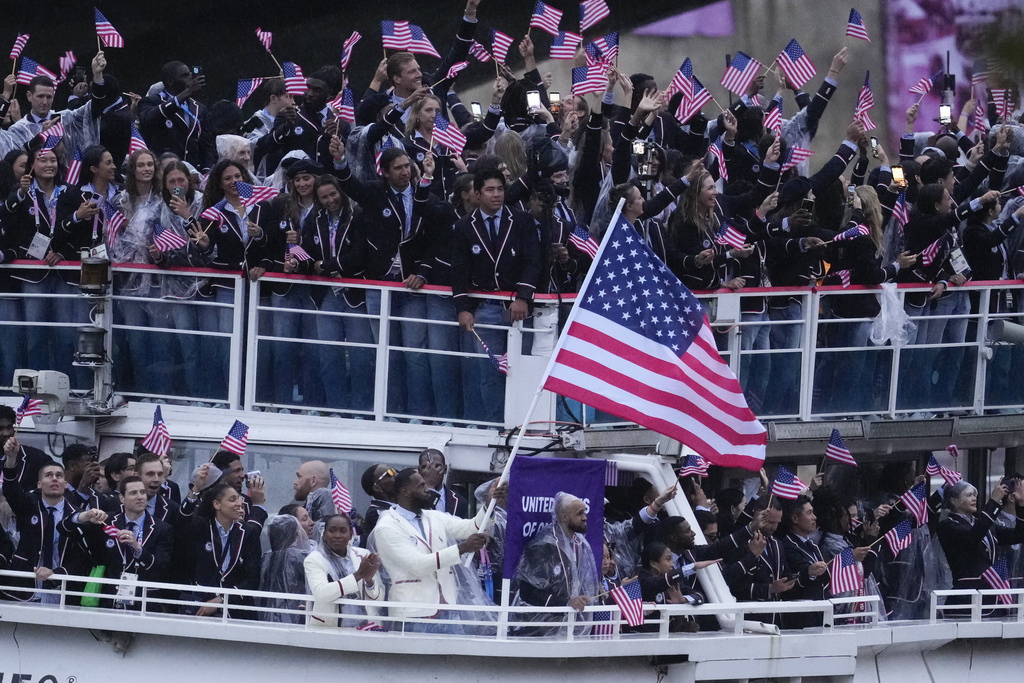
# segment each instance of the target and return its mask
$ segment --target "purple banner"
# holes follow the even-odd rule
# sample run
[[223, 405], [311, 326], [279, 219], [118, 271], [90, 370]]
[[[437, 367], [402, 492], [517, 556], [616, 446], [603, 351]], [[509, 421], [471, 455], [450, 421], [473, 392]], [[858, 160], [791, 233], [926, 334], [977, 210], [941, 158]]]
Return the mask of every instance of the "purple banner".
[[582, 499], [587, 506], [587, 538], [595, 555], [596, 566], [600, 572], [603, 548], [603, 513], [606, 464], [604, 460], [589, 460], [518, 457], [512, 463], [509, 484], [505, 554], [504, 559], [504, 578], [512, 579], [522, 551], [530, 539], [553, 520], [555, 497], [558, 492], [570, 493]]

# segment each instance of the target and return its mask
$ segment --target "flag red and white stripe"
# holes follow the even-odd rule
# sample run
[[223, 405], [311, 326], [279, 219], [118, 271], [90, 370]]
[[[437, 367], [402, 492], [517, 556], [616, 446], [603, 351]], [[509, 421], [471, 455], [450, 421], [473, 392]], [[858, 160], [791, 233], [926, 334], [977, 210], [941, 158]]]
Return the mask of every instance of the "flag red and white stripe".
[[928, 509], [926, 500], [927, 496], [927, 490], [925, 482], [921, 482], [904, 493], [899, 499], [915, 519], [919, 527], [927, 524], [928, 518]]
[[501, 63], [505, 63], [507, 59], [507, 55], [510, 48], [514, 41], [512, 37], [496, 29], [492, 29], [491, 34], [491, 52], [494, 58]]
[[930, 266], [934, 261], [940, 250], [943, 238], [941, 237], [932, 243], [921, 252], [921, 261], [924, 266]]
[[337, 513], [349, 513], [353, 508], [353, 502], [350, 494], [348, 490], [335, 475], [332, 467], [330, 471], [331, 493], [331, 497]]
[[846, 29], [846, 36], [870, 42], [862, 17], [856, 9], [852, 8], [851, 9]]
[[644, 624], [645, 620], [639, 579], [610, 590], [609, 594], [621, 611], [623, 617], [630, 626], [635, 627]]
[[592, 65], [581, 67], [574, 67], [572, 70], [572, 95], [577, 96], [600, 92], [604, 92], [607, 84], [607, 66], [604, 62]]
[[29, 396], [25, 395], [22, 402], [16, 412], [15, 426], [19, 426], [24, 418], [30, 416], [41, 415], [42, 411], [41, 407], [43, 403], [43, 399], [33, 399]]
[[838, 430], [833, 428], [826, 450], [826, 457], [853, 466], [858, 466], [849, 449], [845, 445]]
[[[1012, 587], [1008, 581], [1009, 574], [1005, 557], [999, 557], [994, 565], [989, 566], [982, 574], [982, 577], [992, 589], [1009, 591]], [[1002, 603], [1008, 605], [1013, 603], [1013, 597], [1009, 594], [1001, 593], [997, 595], [997, 600]]]
[[831, 591], [833, 595], [841, 593], [860, 591], [864, 587], [863, 579], [857, 562], [854, 558], [851, 547], [847, 547], [830, 562], [831, 584]]
[[569, 242], [588, 255], [591, 259], [595, 258], [599, 249], [599, 245], [593, 238], [587, 230], [581, 226], [576, 225], [570, 233]]
[[809, 159], [814, 153], [813, 151], [795, 146], [787, 148], [785, 159], [781, 167], [781, 171], [784, 172]]
[[727, 222], [723, 222], [722, 227], [714, 239], [715, 243], [725, 246], [730, 246], [737, 249], [741, 249], [745, 246], [747, 238], [746, 234], [738, 230], [731, 224]]
[[122, 37], [109, 21], [100, 13], [98, 9], [95, 9], [95, 21], [96, 31], [102, 42], [105, 47], [124, 48], [124, 41]]
[[255, 32], [256, 36], [267, 52], [271, 52], [271, 48], [273, 37], [272, 31], [264, 31], [260, 28], [257, 28]]
[[959, 482], [962, 478], [960, 473], [940, 465], [934, 456], [930, 456], [926, 469], [926, 473], [931, 476], [941, 475], [948, 485], [952, 486]]
[[158, 225], [154, 230], [154, 238], [153, 242], [159, 251], [165, 252], [184, 248], [188, 246], [188, 240], [175, 232], [173, 229], [163, 227]]
[[246, 449], [248, 436], [248, 426], [236, 419], [229, 431], [220, 444], [220, 449], [222, 449], [240, 455], [244, 455]]
[[30, 34], [19, 34], [16, 39], [12, 47], [10, 54], [10, 58], [12, 61], [17, 60], [30, 37]]
[[435, 116], [433, 135], [434, 142], [445, 146], [452, 150], [456, 155], [460, 155], [466, 145], [467, 139], [458, 126], [446, 119], [438, 111]]
[[909, 520], [903, 520], [884, 535], [884, 537], [890, 548], [894, 556], [899, 554], [900, 551], [910, 546], [912, 540], [912, 529]]
[[723, 87], [738, 95], [745, 95], [751, 83], [757, 75], [762, 66], [760, 62], [742, 52], [738, 52], [726, 70], [720, 82]]
[[585, 0], [579, 4], [580, 12], [580, 28], [581, 34], [604, 19], [610, 16], [610, 10], [604, 0]]
[[558, 34], [560, 21], [562, 17], [563, 12], [538, 0], [535, 5], [529, 24], [530, 28], [538, 28], [554, 36]]
[[479, 43], [474, 40], [469, 49], [469, 54], [482, 63], [490, 62], [492, 58], [489, 52]]
[[785, 467], [780, 465], [777, 471], [775, 479], [772, 486], [772, 493], [776, 496], [789, 500], [795, 500], [805, 491], [809, 488], [793, 473]]
[[358, 31], [353, 31], [351, 35], [345, 41], [343, 45], [343, 54], [341, 60], [341, 67], [343, 72], [347, 71], [353, 52], [354, 46], [361, 40], [362, 36]]
[[573, 59], [577, 48], [583, 39], [583, 36], [572, 32], [562, 31], [557, 34], [554, 38], [549, 53], [550, 58], [555, 59]]
[[[143, 439], [140, 445], [145, 449], [151, 453], [162, 456], [166, 455], [169, 451], [172, 443], [169, 431], [162, 417], [161, 407], [158, 404], [155, 408], [152, 428]], [[164, 230], [164, 232], [169, 232], [169, 230]]]
[[777, 57], [777, 63], [785, 74], [789, 83], [792, 87], [799, 88], [815, 76], [816, 70], [803, 49], [794, 38], [789, 43]]
[[773, 100], [765, 116], [763, 125], [766, 129], [771, 130], [778, 138], [781, 134], [781, 130], [782, 108], [780, 103]]

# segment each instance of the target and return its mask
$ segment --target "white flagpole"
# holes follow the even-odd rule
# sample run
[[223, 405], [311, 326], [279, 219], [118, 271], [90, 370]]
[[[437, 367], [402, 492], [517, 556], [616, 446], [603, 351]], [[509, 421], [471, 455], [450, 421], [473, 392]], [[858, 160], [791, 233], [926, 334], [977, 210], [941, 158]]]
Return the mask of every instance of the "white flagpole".
[[[565, 332], [570, 326], [576, 316], [583, 294], [588, 290], [595, 268], [591, 268], [588, 272], [561, 334], [550, 357], [548, 365], [539, 383], [537, 390], [528, 410], [497, 484], [507, 483], [509, 477], [512, 463], [520, 448], [525, 432], [543, 392], [545, 383], [551, 372], [559, 352], [564, 344]], [[618, 204], [613, 214], [594, 261], [598, 262], [603, 254], [610, 235], [614, 231], [626, 199], [621, 199]], [[480, 526], [480, 532], [485, 532], [491, 523], [496, 503], [492, 498]], [[468, 567], [474, 554], [468, 554], [464, 564]]]

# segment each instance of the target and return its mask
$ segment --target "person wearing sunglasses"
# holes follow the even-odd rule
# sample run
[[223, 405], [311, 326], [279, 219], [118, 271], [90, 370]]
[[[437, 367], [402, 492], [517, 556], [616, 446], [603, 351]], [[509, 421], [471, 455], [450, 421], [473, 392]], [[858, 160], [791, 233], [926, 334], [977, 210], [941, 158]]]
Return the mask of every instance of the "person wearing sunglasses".
[[364, 521], [360, 529], [360, 546], [366, 548], [366, 543], [378, 520], [380, 513], [386, 510], [392, 509], [396, 506], [394, 485], [395, 469], [385, 464], [370, 465], [361, 477], [361, 486], [364, 491], [371, 499], [370, 505], [364, 517]]

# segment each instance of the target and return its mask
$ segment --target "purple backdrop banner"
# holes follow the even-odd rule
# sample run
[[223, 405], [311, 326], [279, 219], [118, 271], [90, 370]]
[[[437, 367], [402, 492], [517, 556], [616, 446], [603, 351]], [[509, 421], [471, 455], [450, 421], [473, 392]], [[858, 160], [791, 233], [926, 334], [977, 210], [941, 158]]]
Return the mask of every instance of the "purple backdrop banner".
[[529, 457], [517, 457], [513, 462], [509, 480], [504, 577], [512, 579], [522, 551], [528, 541], [547, 525], [552, 523], [555, 497], [558, 492], [565, 492], [579, 497], [587, 506], [588, 530], [586, 536], [594, 552], [596, 565], [600, 574], [603, 548], [603, 512], [606, 465], [605, 460], [588, 460]]

